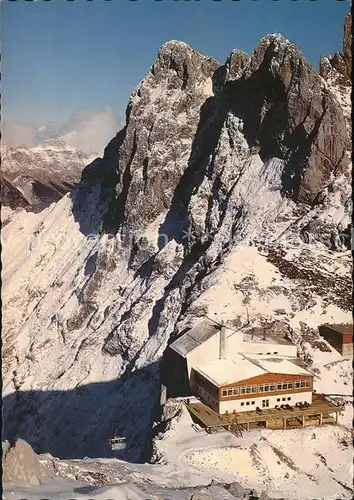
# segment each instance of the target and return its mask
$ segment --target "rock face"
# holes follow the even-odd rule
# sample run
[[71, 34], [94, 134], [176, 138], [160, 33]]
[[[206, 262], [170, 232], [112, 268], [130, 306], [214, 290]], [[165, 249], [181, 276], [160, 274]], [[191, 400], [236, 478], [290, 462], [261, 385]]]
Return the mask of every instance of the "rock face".
[[352, 19], [351, 12], [349, 12], [345, 19], [344, 29], [343, 50], [343, 54], [347, 70], [347, 74], [350, 80], [351, 79], [352, 71], [352, 31], [351, 33], [352, 27]]
[[328, 184], [335, 170], [342, 168], [348, 137], [342, 112], [331, 95], [327, 91], [320, 79], [296, 46], [277, 34], [264, 38], [256, 48], [246, 71], [230, 88], [230, 95], [235, 96], [232, 110], [243, 119], [245, 136], [248, 142], [257, 140], [261, 147], [260, 155], [265, 161], [274, 156], [284, 159], [286, 166], [282, 178], [283, 189], [296, 200], [311, 204], [315, 202], [318, 195]]
[[59, 140], [47, 140], [38, 146], [30, 149], [1, 147], [2, 170], [0, 175], [1, 187], [1, 199], [3, 205], [15, 209], [19, 207], [31, 211], [39, 212], [54, 202], [62, 198], [80, 180], [82, 171], [85, 165], [91, 162], [95, 158], [83, 154]]
[[[217, 176], [215, 149], [224, 129], [230, 128], [230, 122], [239, 122], [248, 145], [259, 141], [263, 162], [275, 156], [286, 161], [282, 179], [282, 189], [298, 201], [313, 204], [321, 191], [329, 184], [334, 173], [344, 168], [345, 162], [344, 153], [349, 139], [342, 111], [319, 77], [296, 46], [279, 35], [272, 35], [261, 40], [250, 59], [243, 53], [233, 51], [225, 67], [221, 67], [214, 61], [198, 54], [184, 43], [168, 42], [161, 50], [151, 73], [133, 94], [129, 108], [126, 134], [118, 156], [118, 171], [116, 221], [122, 221], [125, 236], [150, 224], [157, 216], [170, 207], [173, 194], [178, 198], [179, 218], [185, 216], [191, 192], [198, 188], [206, 172], [210, 172], [209, 177]], [[237, 130], [231, 136], [230, 141], [237, 141]], [[169, 102], [168, 110], [165, 105], [166, 97]]]
[[[106, 147], [104, 158], [86, 166], [80, 183], [71, 193], [38, 214], [18, 214], [3, 228], [3, 318], [4, 414], [6, 438], [24, 437], [38, 451], [64, 458], [111, 456], [109, 437], [127, 436], [129, 444], [122, 457], [131, 461], [146, 458], [160, 394], [160, 362], [169, 341], [201, 319], [200, 311], [244, 324], [247, 313], [254, 326], [284, 318], [296, 332], [305, 312], [312, 327], [323, 322], [346, 322], [352, 306], [342, 292], [350, 289], [347, 229], [351, 211], [347, 158], [347, 131], [341, 107], [330, 88], [305, 59], [297, 47], [279, 34], [264, 37], [250, 57], [236, 50], [223, 66], [181, 42], [171, 41], [164, 44], [150, 73], [132, 94], [126, 115], [126, 125]], [[256, 141], [260, 146], [260, 155], [249, 152]]]
[[38, 457], [34, 452], [30, 445], [21, 439], [18, 439], [12, 447], [8, 442], [3, 443], [3, 481], [18, 482], [18, 481], [33, 485], [39, 485], [41, 482], [41, 478], [48, 478], [52, 476], [52, 474], [49, 469], [40, 463]]
[[121, 225], [124, 238], [154, 221], [156, 217], [169, 207], [176, 188], [188, 164], [194, 137], [206, 114], [201, 109], [205, 102], [212, 96], [214, 84], [212, 78], [219, 65], [215, 60], [200, 54], [183, 42], [170, 41], [163, 45], [150, 74], [133, 93], [127, 111], [127, 123], [124, 140], [118, 152], [118, 168], [117, 197], [115, 209], [115, 220]]

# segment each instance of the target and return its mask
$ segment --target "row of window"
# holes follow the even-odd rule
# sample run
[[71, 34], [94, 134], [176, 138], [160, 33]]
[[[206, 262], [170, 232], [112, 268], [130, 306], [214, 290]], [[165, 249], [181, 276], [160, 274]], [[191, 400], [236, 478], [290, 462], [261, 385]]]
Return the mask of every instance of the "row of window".
[[300, 388], [311, 387], [311, 380], [297, 380], [293, 382], [264, 383], [264, 384], [235, 387], [225, 388], [222, 391], [222, 396], [230, 396], [256, 393], [271, 392], [275, 392], [285, 390], [289, 390]]
[[224, 388], [222, 391], [222, 396], [228, 396], [242, 394], [257, 393], [258, 391], [258, 387], [257, 385], [254, 385], [250, 386], [234, 387], [228, 388]]
[[[255, 405], [255, 401], [248, 401], [244, 402], [241, 402], [241, 406], [244, 406]], [[277, 398], [277, 402], [284, 401], [290, 401], [291, 399], [291, 397], [284, 397], [282, 398]], [[262, 403], [262, 407], [268, 407], [269, 405], [269, 400], [263, 400]]]
[[[256, 402], [254, 401], [244, 401], [246, 402], [241, 402], [240, 404], [242, 407], [247, 406], [255, 405]], [[280, 402], [291, 401], [291, 397], [284, 397], [280, 398], [277, 398], [277, 402]], [[262, 400], [262, 408], [268, 408], [269, 406], [269, 401], [267, 398], [266, 400]], [[303, 403], [305, 403], [304, 401]]]
[[245, 402], [241, 402], [241, 406], [246, 406], [244, 405], [248, 406], [251, 405], [255, 405], [255, 401], [247, 401]]

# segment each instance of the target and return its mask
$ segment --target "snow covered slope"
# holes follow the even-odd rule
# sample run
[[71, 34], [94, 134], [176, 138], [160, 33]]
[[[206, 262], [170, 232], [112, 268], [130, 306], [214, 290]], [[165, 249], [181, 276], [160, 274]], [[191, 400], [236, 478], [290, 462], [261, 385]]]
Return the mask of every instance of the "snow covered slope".
[[[107, 439], [115, 435], [127, 436], [129, 445], [122, 458], [137, 461], [150, 457], [153, 423], [159, 398], [160, 362], [169, 340], [208, 313], [242, 325], [248, 316], [254, 326], [277, 321], [287, 327], [304, 359], [315, 362], [317, 352], [329, 346], [318, 339], [317, 326], [325, 322], [351, 321], [349, 231], [350, 216], [349, 157], [350, 145], [342, 109], [335, 95], [292, 43], [276, 34], [262, 40], [251, 57], [233, 52], [224, 67], [181, 42], [166, 42], [148, 76], [133, 93], [127, 109], [127, 124], [107, 146], [103, 160], [95, 162], [84, 170], [82, 180], [74, 191], [38, 214], [19, 213], [3, 228], [3, 324], [3, 370], [5, 437], [23, 436], [38, 452], [48, 452], [61, 458], [111, 457]], [[256, 139], [261, 147], [259, 156], [250, 154], [250, 148]]]

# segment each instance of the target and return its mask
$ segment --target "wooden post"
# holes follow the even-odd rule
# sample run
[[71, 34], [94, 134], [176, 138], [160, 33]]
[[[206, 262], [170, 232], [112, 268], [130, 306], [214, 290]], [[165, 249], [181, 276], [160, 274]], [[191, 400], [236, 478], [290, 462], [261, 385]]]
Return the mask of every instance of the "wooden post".
[[338, 424], [338, 412], [336, 412], [335, 422], [337, 426]]
[[320, 426], [323, 425], [323, 415], [321, 411], [320, 415], [319, 424]]
[[305, 416], [306, 415], [302, 414], [302, 427], [306, 426], [305, 425]]
[[283, 417], [283, 430], [286, 430], [286, 417]]
[[266, 418], [265, 423], [265, 427], [267, 430], [268, 426], [268, 421]]
[[246, 424], [247, 431], [251, 430], [250, 429], [249, 426], [250, 428], [249, 423], [248, 421]]

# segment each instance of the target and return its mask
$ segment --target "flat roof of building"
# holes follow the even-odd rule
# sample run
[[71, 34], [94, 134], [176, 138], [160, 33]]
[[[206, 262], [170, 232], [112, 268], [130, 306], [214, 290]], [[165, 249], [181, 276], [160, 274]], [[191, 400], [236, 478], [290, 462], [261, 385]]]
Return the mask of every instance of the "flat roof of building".
[[268, 373], [273, 373], [309, 376], [313, 374], [288, 359], [280, 357], [273, 357], [237, 355], [232, 358], [220, 359], [212, 360], [194, 367], [195, 370], [217, 387], [223, 386], [234, 383]]
[[268, 343], [282, 345], [293, 345], [291, 341], [286, 339], [285, 337], [280, 337], [270, 334], [266, 334], [265, 338], [261, 336], [247, 332], [246, 331], [243, 335], [243, 341], [245, 342], [266, 344]]
[[[182, 335], [169, 346], [181, 356], [185, 357], [196, 348], [208, 340], [217, 333], [220, 328], [219, 324], [215, 323], [209, 319], [205, 319]], [[258, 334], [234, 330], [226, 324], [225, 326], [227, 334], [226, 335], [227, 339], [234, 335], [238, 335], [241, 341], [253, 343], [287, 345], [292, 345], [291, 341], [284, 338], [267, 333], [264, 338]]]
[[170, 345], [171, 348], [182, 356], [184, 357], [190, 352], [213, 336], [219, 329], [219, 326], [209, 320], [204, 320], [191, 329], [176, 340]]
[[308, 376], [312, 374], [304, 368], [286, 358], [280, 357], [275, 357], [253, 356], [252, 357], [248, 356], [248, 359], [255, 363], [269, 373], [274, 373], [296, 375], [304, 375]]
[[242, 356], [238, 356], [231, 359], [228, 358], [224, 359], [215, 359], [202, 364], [194, 368], [198, 372], [215, 386], [221, 386], [237, 382], [246, 378], [250, 378], [267, 373], [264, 369], [258, 366]]

